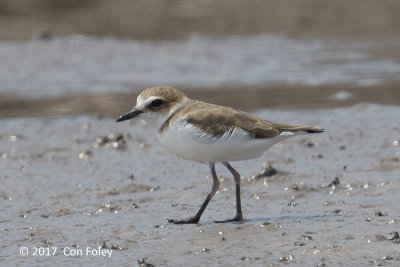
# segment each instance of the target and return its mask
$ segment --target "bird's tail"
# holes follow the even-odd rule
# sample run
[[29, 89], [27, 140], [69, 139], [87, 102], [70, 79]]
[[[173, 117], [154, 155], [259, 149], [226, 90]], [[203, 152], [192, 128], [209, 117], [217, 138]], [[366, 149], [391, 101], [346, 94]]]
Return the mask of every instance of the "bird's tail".
[[321, 133], [325, 131], [325, 129], [320, 127], [314, 126], [294, 126], [282, 124], [274, 124], [274, 125], [281, 133], [284, 132], [291, 132], [295, 134], [306, 134]]

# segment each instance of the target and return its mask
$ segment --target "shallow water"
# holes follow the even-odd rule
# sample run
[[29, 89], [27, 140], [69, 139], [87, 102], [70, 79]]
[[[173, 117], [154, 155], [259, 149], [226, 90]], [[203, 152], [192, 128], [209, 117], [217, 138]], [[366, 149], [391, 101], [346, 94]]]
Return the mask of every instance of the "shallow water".
[[400, 40], [395, 39], [378, 41], [374, 40], [354, 41], [311, 39], [295, 40], [283, 35], [264, 34], [255, 36], [214, 38], [194, 35], [186, 39], [175, 41], [138, 41], [107, 38], [97, 38], [80, 35], [52, 39], [48, 41], [35, 40], [26, 42], [4, 41], [0, 42], [0, 93], [29, 98], [53, 97], [69, 95], [75, 93], [102, 93], [125, 92], [159, 84], [195, 87], [214, 87], [226, 84], [251, 85], [282, 83], [312, 85], [347, 83], [359, 85], [374, 85], [386, 82], [398, 82], [400, 75], [400, 65], [393, 54], [379, 53], [391, 47], [398, 47]]
[[[246, 221], [242, 223], [215, 224], [212, 220], [225, 219], [234, 215], [234, 180], [221, 165], [217, 165], [217, 172], [221, 179], [221, 187], [208, 207], [198, 225], [175, 225], [167, 223], [167, 218], [182, 218], [196, 211], [211, 188], [211, 179], [206, 165], [181, 160], [169, 154], [156, 141], [154, 135], [146, 125], [140, 122], [115, 123], [113, 119], [101, 119], [84, 116], [2, 120], [0, 134], [0, 196], [3, 200], [0, 222], [1, 240], [0, 265], [24, 265], [97, 264], [130, 265], [136, 262], [145, 262], [156, 265], [183, 265], [189, 262], [193, 265], [217, 264], [228, 265], [247, 264], [272, 266], [291, 262], [311, 266], [319, 264], [374, 266], [378, 264], [398, 265], [400, 261], [398, 254], [399, 239], [393, 231], [399, 231], [400, 149], [400, 130], [397, 118], [400, 111], [400, 107], [361, 104], [349, 108], [309, 111], [262, 110], [255, 114], [270, 120], [289, 123], [318, 125], [328, 129], [324, 134], [295, 137], [275, 146], [260, 159], [231, 163], [242, 174], [242, 205]], [[69, 257], [63, 254], [63, 250], [94, 248], [101, 246], [103, 241], [103, 248], [114, 249], [110, 257], [87, 255]], [[267, 178], [251, 179], [262, 170], [262, 162], [271, 161], [278, 174]], [[57, 248], [54, 256], [33, 256], [34, 247]], [[20, 256], [20, 247], [29, 248], [28, 256]], [[340, 183], [332, 184], [336, 176]]]

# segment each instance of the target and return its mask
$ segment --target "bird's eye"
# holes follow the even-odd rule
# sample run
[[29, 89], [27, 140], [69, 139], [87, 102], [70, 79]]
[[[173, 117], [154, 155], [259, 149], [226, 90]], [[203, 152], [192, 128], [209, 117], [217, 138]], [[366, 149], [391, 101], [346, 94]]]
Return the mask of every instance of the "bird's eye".
[[157, 108], [158, 108], [162, 106], [164, 102], [162, 102], [164, 101], [160, 99], [156, 99], [152, 101], [150, 105], [152, 106], [150, 107]]

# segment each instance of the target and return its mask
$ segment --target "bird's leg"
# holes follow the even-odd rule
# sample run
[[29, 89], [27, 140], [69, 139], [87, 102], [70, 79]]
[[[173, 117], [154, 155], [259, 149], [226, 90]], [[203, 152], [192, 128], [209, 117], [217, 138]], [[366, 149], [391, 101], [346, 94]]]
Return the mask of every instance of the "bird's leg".
[[195, 216], [184, 219], [169, 219], [167, 220], [171, 223], [177, 224], [198, 223], [202, 215], [208, 204], [218, 189], [220, 184], [215, 169], [215, 162], [210, 162], [209, 164], [211, 172], [213, 179], [213, 183], [211, 192], [208, 194], [205, 200], [198, 211]]
[[220, 221], [214, 221], [217, 223], [233, 222], [238, 221], [244, 221], [241, 208], [240, 186], [240, 180], [241, 182], [240, 175], [228, 162], [227, 162], [223, 162], [224, 166], [231, 172], [234, 177], [236, 189], [236, 214], [234, 218], [226, 220]]

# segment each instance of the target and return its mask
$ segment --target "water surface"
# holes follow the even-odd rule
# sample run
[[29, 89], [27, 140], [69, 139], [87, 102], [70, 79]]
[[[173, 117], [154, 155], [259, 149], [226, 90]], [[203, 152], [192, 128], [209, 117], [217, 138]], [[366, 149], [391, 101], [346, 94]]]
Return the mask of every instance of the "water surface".
[[255, 36], [239, 37], [223, 37], [215, 38], [193, 35], [187, 39], [172, 41], [146, 41], [122, 40], [111, 38], [97, 38], [81, 35], [54, 38], [47, 41], [34, 40], [25, 42], [7, 41], [0, 42], [0, 93], [21, 96], [27, 98], [55, 97], [79, 93], [106, 93], [125, 92], [134, 90], [139, 91], [145, 87], [162, 84], [183, 87], [214, 87], [229, 84], [248, 86], [267, 84], [283, 84], [316, 85], [347, 83], [363, 86], [380, 84], [388, 82], [398, 82], [400, 78], [400, 64], [392, 57], [377, 52], [400, 44], [396, 39], [380, 41], [375, 40], [357, 41], [310, 39], [295, 40], [283, 35], [264, 34]]

